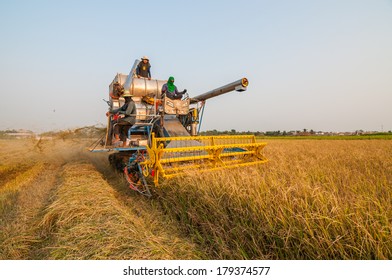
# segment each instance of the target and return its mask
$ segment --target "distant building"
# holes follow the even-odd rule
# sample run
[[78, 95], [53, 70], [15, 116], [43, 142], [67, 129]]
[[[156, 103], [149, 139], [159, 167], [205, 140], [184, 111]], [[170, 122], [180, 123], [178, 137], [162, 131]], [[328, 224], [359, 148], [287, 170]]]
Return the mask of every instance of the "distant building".
[[8, 138], [8, 137], [11, 138], [21, 139], [26, 138], [33, 138], [35, 137], [35, 133], [31, 131], [27, 130], [19, 129], [21, 130], [15, 130], [8, 132], [7, 131], [4, 135]]

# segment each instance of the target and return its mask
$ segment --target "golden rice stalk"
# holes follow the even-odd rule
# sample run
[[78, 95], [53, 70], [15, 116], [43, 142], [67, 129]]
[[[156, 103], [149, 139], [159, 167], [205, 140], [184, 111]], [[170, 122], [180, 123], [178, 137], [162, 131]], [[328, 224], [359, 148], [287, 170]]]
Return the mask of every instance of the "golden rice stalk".
[[186, 259], [198, 258], [193, 244], [185, 240], [169, 234], [163, 228], [160, 232], [152, 231], [150, 225], [146, 223], [144, 219], [138, 217], [132, 208], [126, 207], [117, 199], [115, 191], [90, 164], [79, 164], [66, 164], [62, 174], [63, 182], [56, 193], [54, 201], [49, 206], [41, 223], [41, 228], [52, 242], [47, 249], [48, 259], [173, 259], [177, 258]]
[[191, 174], [166, 183], [158, 192], [164, 209], [179, 219], [185, 231], [189, 233], [203, 246], [207, 247], [214, 258], [223, 259], [392, 259], [392, 253], [392, 145], [392, 141], [375, 140], [371, 141], [283, 141], [270, 142], [266, 153], [271, 162], [258, 168], [246, 168], [207, 174]]

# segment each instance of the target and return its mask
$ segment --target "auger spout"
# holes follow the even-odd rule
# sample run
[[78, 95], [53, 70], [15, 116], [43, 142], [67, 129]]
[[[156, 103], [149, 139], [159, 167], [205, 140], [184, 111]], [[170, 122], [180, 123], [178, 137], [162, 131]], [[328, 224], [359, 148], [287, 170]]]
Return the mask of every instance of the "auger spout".
[[204, 101], [211, 98], [233, 91], [244, 91], [246, 90], [249, 83], [248, 79], [247, 78], [243, 78], [241, 79], [236, 81], [218, 88], [207, 92], [196, 96], [192, 98], [191, 99], [191, 104], [196, 103], [200, 101]]
[[129, 90], [132, 84], [134, 76], [136, 75], [136, 70], [137, 66], [140, 61], [136, 59], [129, 73], [123, 86], [126, 92], [129, 92]]

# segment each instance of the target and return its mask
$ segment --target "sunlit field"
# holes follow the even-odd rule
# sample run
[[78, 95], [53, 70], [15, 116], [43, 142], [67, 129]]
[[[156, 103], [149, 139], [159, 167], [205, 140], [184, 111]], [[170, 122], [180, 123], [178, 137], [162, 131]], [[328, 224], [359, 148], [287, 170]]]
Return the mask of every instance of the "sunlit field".
[[259, 167], [219, 173], [211, 173], [200, 176], [191, 176], [168, 183], [159, 193], [163, 207], [178, 218], [183, 229], [188, 232], [193, 238], [206, 247], [213, 258], [249, 259], [392, 259], [392, 142], [380, 140], [346, 141], [333, 140], [329, 141], [309, 140], [275, 140], [270, 142], [266, 149], [266, 155], [271, 161], [267, 164]]
[[392, 140], [269, 140], [264, 152], [270, 162], [261, 166], [210, 173], [197, 174], [191, 173], [183, 177], [164, 182], [159, 189], [153, 189], [153, 198], [146, 198], [128, 189], [124, 180], [107, 164], [107, 154], [90, 154], [85, 148], [92, 140], [74, 139], [60, 139], [40, 141], [35, 139], [21, 140], [0, 140], [0, 259], [392, 259]]
[[209, 258], [185, 234], [181, 233], [176, 223], [169, 217], [162, 216], [162, 212], [150, 206], [150, 202], [127, 188], [125, 181], [107, 165], [107, 155], [92, 155], [85, 149], [92, 141], [55, 139], [46, 141], [28, 140], [0, 141], [2, 145], [0, 156], [0, 176], [1, 180], [0, 195], [0, 259], [202, 259]]

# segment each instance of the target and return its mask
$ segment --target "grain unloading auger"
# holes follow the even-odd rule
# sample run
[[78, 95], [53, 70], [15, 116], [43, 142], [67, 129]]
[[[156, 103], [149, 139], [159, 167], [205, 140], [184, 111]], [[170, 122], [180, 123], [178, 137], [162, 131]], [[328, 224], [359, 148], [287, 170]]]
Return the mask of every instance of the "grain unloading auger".
[[109, 160], [112, 165], [123, 172], [131, 188], [145, 195], [150, 196], [149, 185], [158, 186], [162, 179], [168, 179], [191, 172], [202, 172], [260, 164], [266, 163], [267, 159], [263, 156], [262, 151], [266, 143], [257, 142], [254, 135], [202, 136], [197, 135], [201, 124], [206, 100], [233, 91], [246, 91], [248, 84], [248, 80], [244, 78], [192, 98], [187, 95], [181, 100], [173, 100], [166, 97], [161, 98], [161, 88], [167, 81], [154, 79], [138, 78], [134, 73], [139, 60], [136, 60], [129, 74], [117, 74], [109, 87], [109, 101], [106, 101], [111, 109], [116, 109], [123, 105], [125, 100], [121, 97], [124, 92], [131, 93], [137, 109], [136, 122], [128, 131], [128, 136], [126, 142], [119, 145], [113, 145], [113, 129], [115, 125], [114, 119], [119, 116], [109, 115], [106, 135], [97, 141], [90, 150], [94, 152], [110, 152]]

